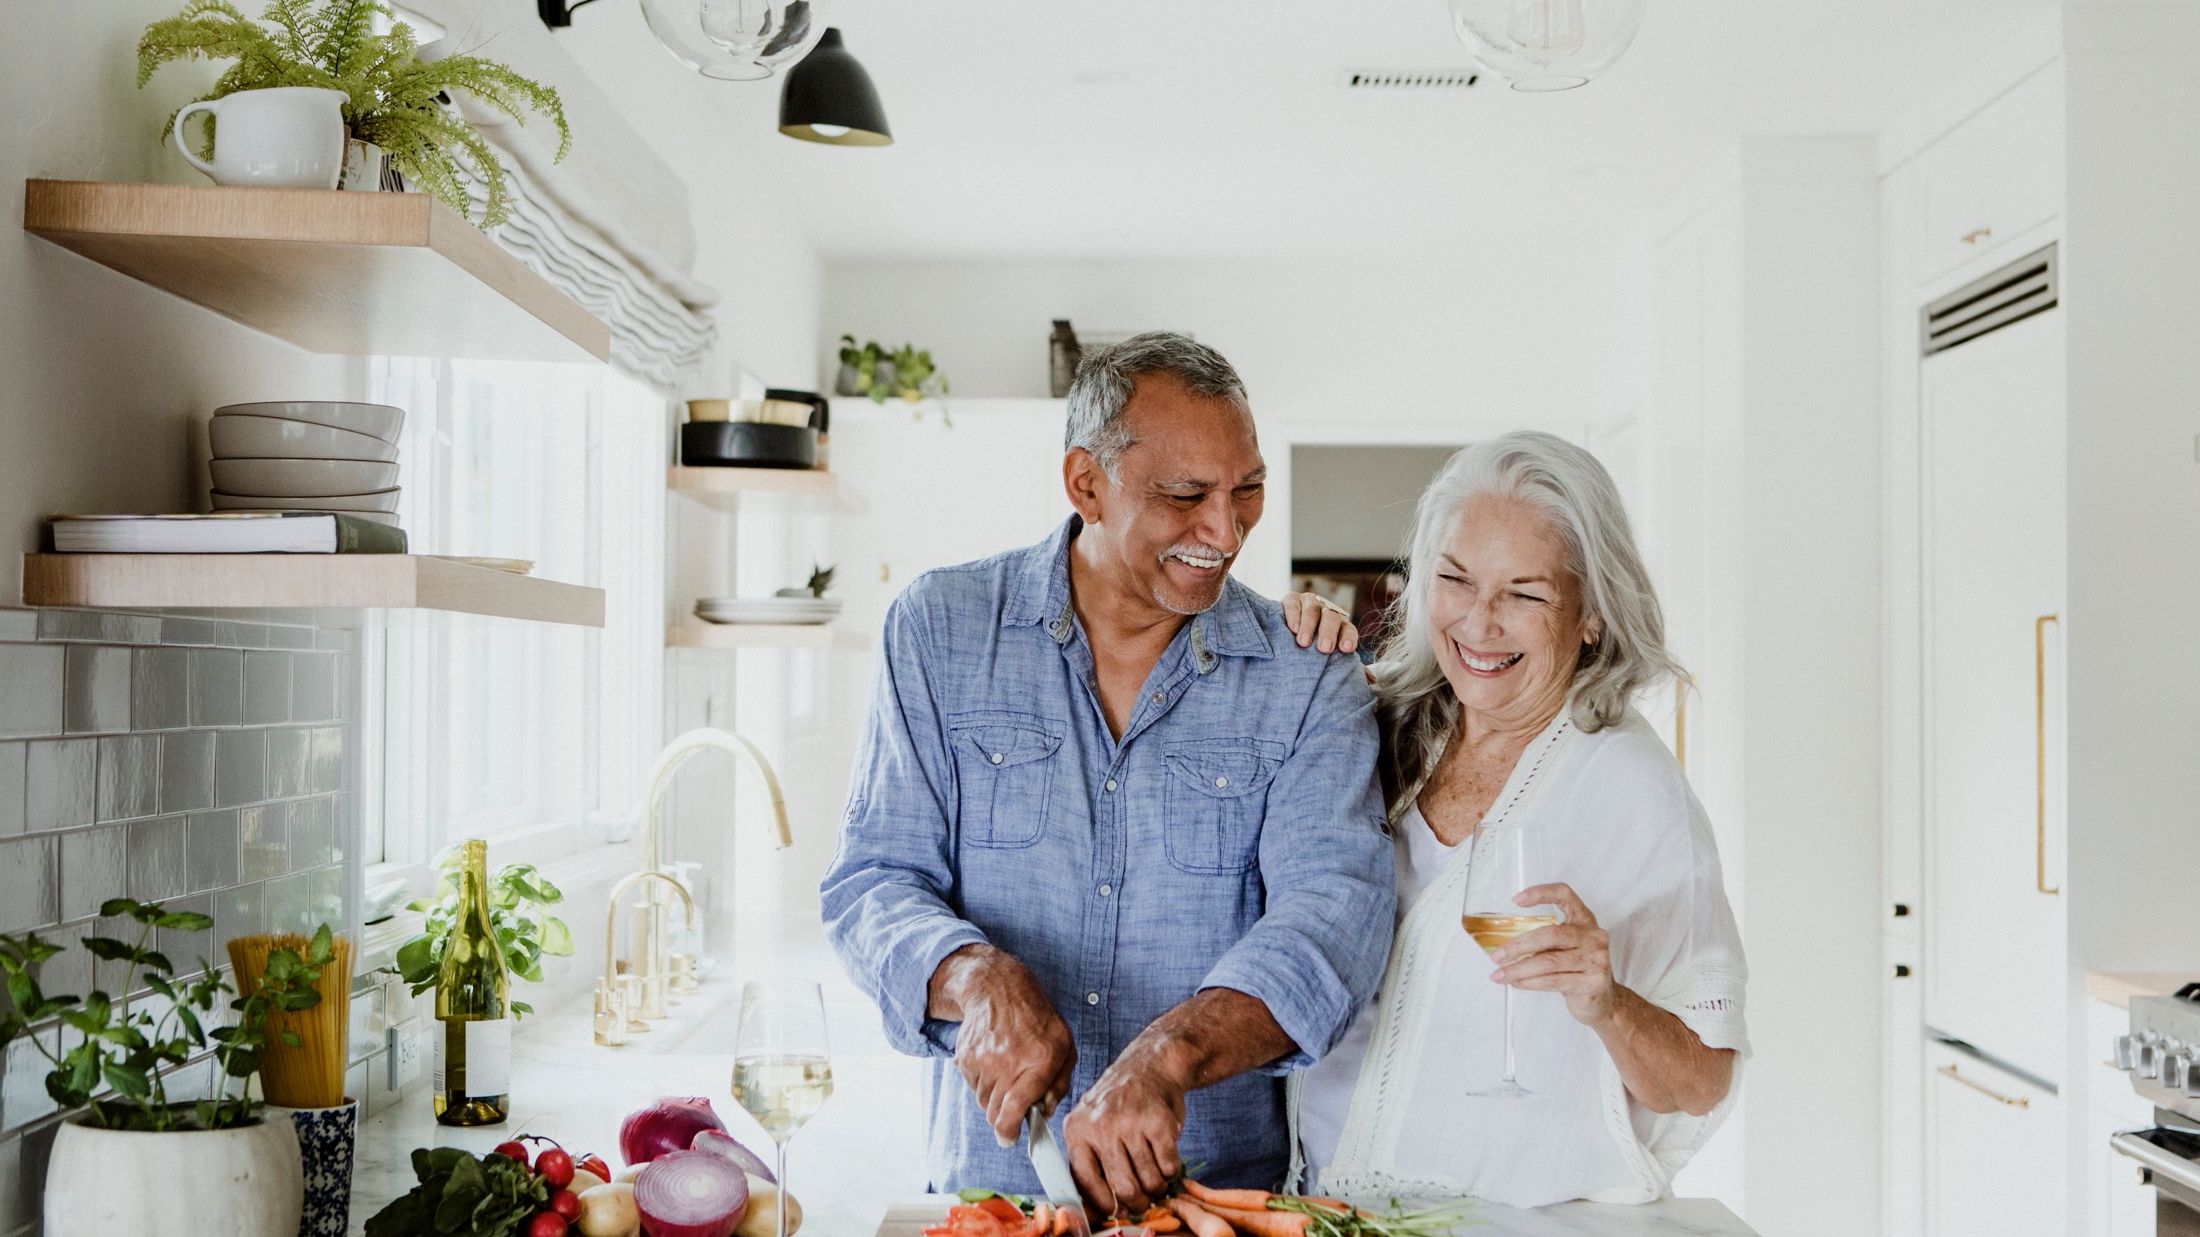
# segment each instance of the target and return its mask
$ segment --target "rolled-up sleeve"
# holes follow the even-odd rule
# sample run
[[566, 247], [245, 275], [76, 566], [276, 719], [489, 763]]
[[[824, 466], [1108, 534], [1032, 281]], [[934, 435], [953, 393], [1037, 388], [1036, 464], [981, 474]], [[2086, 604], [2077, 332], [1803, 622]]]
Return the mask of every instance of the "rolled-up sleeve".
[[954, 774], [935, 700], [925, 674], [929, 655], [920, 600], [906, 593], [888, 611], [868, 719], [856, 762], [837, 854], [821, 885], [822, 913], [828, 937], [848, 976], [880, 1006], [886, 1035], [895, 1050], [918, 1056], [951, 1055], [955, 1025], [927, 1018], [930, 979], [942, 961], [959, 948], [987, 942], [984, 934], [955, 910], [952, 824]]
[[1306, 1068], [1329, 1051], [1380, 982], [1394, 931], [1396, 881], [1392, 848], [1383, 828], [1381, 798], [1375, 767], [1379, 743], [1372, 693], [1355, 658], [1330, 658], [1290, 754], [1270, 785], [1258, 861], [1266, 896], [1263, 917], [1211, 968], [1201, 987], [1231, 989], [1261, 1000], [1298, 1049], [1268, 1067], [1271, 1074]]

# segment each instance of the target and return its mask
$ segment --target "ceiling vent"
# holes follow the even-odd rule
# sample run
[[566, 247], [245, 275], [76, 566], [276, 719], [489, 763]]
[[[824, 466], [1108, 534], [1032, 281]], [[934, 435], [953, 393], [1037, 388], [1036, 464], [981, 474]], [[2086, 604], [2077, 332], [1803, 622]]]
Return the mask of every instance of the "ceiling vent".
[[2058, 247], [2052, 243], [1927, 305], [1921, 313], [1921, 354], [1930, 356], [2055, 307], [2059, 302]]
[[1349, 89], [1412, 90], [1463, 90], [1476, 86], [1480, 75], [1472, 70], [1447, 68], [1414, 70], [1352, 70], [1343, 75], [1342, 84]]

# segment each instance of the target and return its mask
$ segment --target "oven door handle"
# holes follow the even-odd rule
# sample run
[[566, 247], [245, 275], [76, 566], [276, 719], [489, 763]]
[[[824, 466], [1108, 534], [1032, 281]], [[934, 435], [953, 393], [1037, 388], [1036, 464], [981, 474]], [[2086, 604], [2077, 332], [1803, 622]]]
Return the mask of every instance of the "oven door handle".
[[2135, 1133], [2118, 1133], [2111, 1138], [2112, 1147], [2119, 1153], [2138, 1162], [2151, 1171], [2173, 1183], [2200, 1193], [2200, 1165], [2167, 1152]]

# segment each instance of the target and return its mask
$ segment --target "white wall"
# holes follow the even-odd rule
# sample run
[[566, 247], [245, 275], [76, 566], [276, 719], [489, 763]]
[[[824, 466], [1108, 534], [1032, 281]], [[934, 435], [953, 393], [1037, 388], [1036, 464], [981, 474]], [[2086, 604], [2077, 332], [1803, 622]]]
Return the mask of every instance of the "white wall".
[[1649, 337], [1615, 349], [1651, 358], [1647, 541], [1677, 650], [1699, 681], [1690, 716], [1689, 772], [1714, 821], [1750, 960], [1748, 1018], [1756, 1056], [1748, 1068], [1739, 1113], [1679, 1185], [1739, 1199], [1744, 1217], [1767, 1234], [1854, 1233], [1877, 1227], [1879, 1168], [1878, 938], [1879, 841], [1877, 207], [1871, 142], [1864, 138], [1751, 138], [1732, 167], [1718, 167], [1648, 246], [1657, 291], [1635, 326]]
[[1403, 555], [1413, 527], [1415, 506], [1422, 492], [1454, 452], [1442, 447], [1297, 446], [1291, 452], [1293, 489], [1289, 512], [1292, 558], [1350, 558], [1388, 560]]

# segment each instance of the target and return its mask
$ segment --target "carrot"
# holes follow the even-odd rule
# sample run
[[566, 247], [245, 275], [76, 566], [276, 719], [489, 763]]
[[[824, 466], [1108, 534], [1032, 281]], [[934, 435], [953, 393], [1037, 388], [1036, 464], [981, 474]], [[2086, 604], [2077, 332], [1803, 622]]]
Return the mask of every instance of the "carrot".
[[1236, 1237], [1230, 1224], [1209, 1212], [1191, 1200], [1182, 1197], [1170, 1200], [1169, 1207], [1195, 1237]]
[[1055, 1210], [1052, 1219], [1049, 1237], [1069, 1237], [1073, 1230], [1071, 1209], [1065, 1206]]
[[1224, 1207], [1257, 1212], [1266, 1210], [1273, 1195], [1269, 1192], [1255, 1189], [1212, 1189], [1186, 1177], [1183, 1183], [1184, 1191], [1194, 1200], [1207, 1208]]
[[1170, 1234], [1181, 1230], [1183, 1224], [1169, 1209], [1165, 1203], [1148, 1209], [1138, 1222], [1140, 1226], [1145, 1228], [1156, 1234]]
[[1215, 1207], [1210, 1210], [1244, 1237], [1304, 1237], [1313, 1218], [1303, 1213], [1264, 1210], [1254, 1211], [1231, 1208]]

